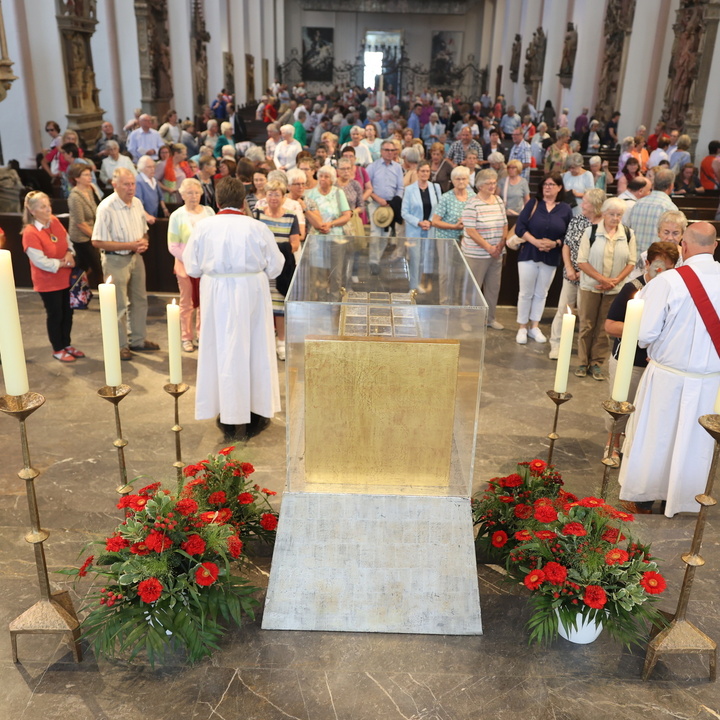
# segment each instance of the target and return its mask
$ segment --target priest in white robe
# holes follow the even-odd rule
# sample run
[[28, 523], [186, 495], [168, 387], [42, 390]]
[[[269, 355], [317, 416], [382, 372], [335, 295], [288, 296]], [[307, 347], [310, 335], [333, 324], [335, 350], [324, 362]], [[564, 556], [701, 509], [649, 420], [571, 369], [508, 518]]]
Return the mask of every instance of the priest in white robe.
[[218, 416], [218, 423], [228, 439], [244, 439], [260, 432], [281, 408], [269, 279], [277, 277], [283, 268], [284, 258], [271, 231], [263, 223], [242, 214], [244, 187], [240, 179], [226, 178], [216, 187], [216, 199], [220, 213], [197, 223], [184, 251], [183, 259], [188, 275], [200, 278], [201, 333], [199, 349], [195, 419], [208, 419]]
[[[700, 508], [694, 497], [704, 492], [715, 442], [698, 422], [699, 416], [712, 413], [720, 385], [720, 357], [686, 284], [677, 270], [670, 270], [653, 279], [638, 294], [645, 302], [639, 337], [639, 346], [647, 348], [649, 363], [638, 388], [635, 411], [628, 424], [625, 455], [620, 472], [620, 499], [635, 504], [638, 512], [650, 512], [653, 501], [666, 500], [665, 515], [670, 518], [679, 512], [698, 512]], [[684, 264], [692, 268], [705, 290], [716, 312], [720, 311], [720, 264], [712, 259], [717, 242], [715, 228], [706, 222], [696, 222], [687, 227], [682, 242]]]

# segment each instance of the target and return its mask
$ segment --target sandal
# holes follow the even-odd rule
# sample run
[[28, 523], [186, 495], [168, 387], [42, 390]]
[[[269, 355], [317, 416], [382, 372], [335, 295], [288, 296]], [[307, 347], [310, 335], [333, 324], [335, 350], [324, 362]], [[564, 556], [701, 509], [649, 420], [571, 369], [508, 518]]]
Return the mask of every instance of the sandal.
[[53, 353], [53, 358], [66, 363], [75, 362], [76, 358], [65, 350], [58, 351], [60, 352]]
[[85, 358], [86, 356], [82, 351], [78, 350], [72, 346], [67, 346], [64, 351], [75, 358]]

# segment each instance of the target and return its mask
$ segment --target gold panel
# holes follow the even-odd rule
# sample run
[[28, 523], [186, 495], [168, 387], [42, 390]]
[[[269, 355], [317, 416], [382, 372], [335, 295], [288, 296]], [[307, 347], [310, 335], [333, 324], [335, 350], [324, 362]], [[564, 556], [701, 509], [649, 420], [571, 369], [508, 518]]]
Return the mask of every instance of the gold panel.
[[305, 482], [349, 485], [447, 487], [449, 483], [459, 352], [459, 342], [454, 340], [403, 340], [372, 337], [361, 338], [310, 336], [305, 343]]

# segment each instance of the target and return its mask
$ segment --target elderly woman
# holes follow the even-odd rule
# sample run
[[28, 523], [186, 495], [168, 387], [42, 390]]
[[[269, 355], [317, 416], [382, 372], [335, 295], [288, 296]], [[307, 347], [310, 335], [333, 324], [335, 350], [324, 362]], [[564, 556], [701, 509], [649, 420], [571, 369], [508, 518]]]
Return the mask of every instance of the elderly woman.
[[609, 186], [613, 181], [613, 177], [608, 168], [610, 163], [606, 160], [602, 160], [599, 156], [595, 155], [590, 158], [588, 162], [590, 170], [593, 176], [594, 182], [594, 187], [601, 190], [606, 191]]
[[365, 128], [365, 136], [361, 143], [368, 147], [373, 162], [380, 159], [382, 140], [377, 125], [373, 122], [368, 122]]
[[183, 143], [178, 143], [170, 146], [170, 157], [166, 160], [158, 162], [155, 168], [155, 178], [159, 182], [164, 194], [163, 198], [166, 203], [178, 204], [181, 199], [178, 192], [178, 188], [185, 178], [191, 176], [190, 170], [187, 164], [187, 148]]
[[689, 150], [692, 141], [689, 135], [683, 134], [678, 137], [676, 149], [674, 153], [670, 157], [670, 165], [671, 169], [678, 173], [680, 169], [685, 165], [692, 162], [692, 159]]
[[430, 162], [423, 160], [417, 165], [417, 181], [406, 186], [402, 201], [402, 216], [405, 223], [405, 244], [408, 261], [409, 288], [425, 294], [431, 289], [427, 280], [424, 284], [420, 284], [421, 261], [424, 275], [432, 274], [434, 263], [434, 241], [435, 233], [431, 220], [434, 209], [442, 194], [440, 186], [430, 182]]
[[550, 137], [547, 131], [547, 127], [546, 123], [542, 122], [537, 126], [537, 132], [534, 134], [530, 143], [531, 149], [531, 156], [535, 159], [537, 167], [541, 167], [544, 159], [545, 151], [542, 143]]
[[601, 142], [599, 134], [600, 128], [600, 124], [598, 120], [592, 120], [589, 125], [588, 129], [584, 133], [581, 138], [581, 152], [589, 153], [594, 152], [598, 152], [601, 146]]
[[618, 174], [617, 193], [619, 195], [626, 191], [630, 181], [642, 176], [640, 169], [640, 163], [636, 157], [632, 156], [627, 159], [623, 170]]
[[218, 140], [220, 136], [218, 129], [218, 121], [214, 119], [207, 120], [206, 131], [200, 134], [200, 144], [208, 147], [213, 153]]
[[562, 201], [563, 183], [559, 173], [546, 173], [535, 197], [527, 203], [520, 215], [514, 230], [516, 235], [523, 241], [518, 256], [519, 291], [517, 309], [517, 320], [519, 327], [516, 337], [517, 344], [527, 344], [528, 337], [540, 343], [545, 342], [547, 338], [538, 327], [542, 318], [548, 291], [561, 260], [561, 246], [573, 213], [568, 204]]
[[508, 226], [505, 205], [501, 197], [496, 195], [497, 183], [497, 173], [491, 169], [479, 171], [476, 183], [478, 194], [466, 203], [462, 214], [463, 232], [461, 248], [471, 270], [488, 304], [487, 325], [493, 329], [501, 330], [505, 327], [497, 321], [495, 316], [502, 269], [502, 261]]
[[523, 165], [521, 161], [517, 159], [512, 159], [506, 164], [507, 174], [503, 181], [498, 183], [496, 192], [503, 200], [508, 215], [518, 216], [521, 211], [530, 198], [530, 191], [528, 182], [522, 176]]
[[[294, 213], [288, 211], [284, 206], [285, 196], [287, 188], [280, 180], [272, 180], [267, 183], [266, 190], [266, 204], [264, 208], [255, 210], [255, 218], [269, 227], [285, 257], [285, 265], [282, 274], [288, 271], [288, 267], [294, 268], [294, 258], [292, 254], [300, 248], [300, 233], [297, 218]], [[278, 290], [275, 279], [270, 279], [270, 287], [276, 332], [276, 352], [279, 360], [285, 360], [284, 294]]]
[[562, 286], [556, 314], [553, 320], [549, 342], [550, 346], [549, 359], [558, 359], [562, 325], [562, 318], [568, 307], [577, 315], [579, 280], [579, 269], [577, 265], [577, 257], [581, 238], [586, 228], [597, 224], [601, 219], [601, 208], [607, 197], [605, 192], [596, 187], [586, 192], [580, 203], [581, 214], [573, 217], [569, 224], [562, 246], [563, 276]]
[[214, 156], [218, 159], [222, 157], [222, 151], [223, 147], [228, 146], [235, 147], [233, 128], [232, 124], [226, 121], [221, 123], [220, 128], [221, 135], [217, 138], [213, 152]]
[[556, 140], [547, 150], [544, 161], [544, 165], [545, 173], [563, 173], [565, 169], [565, 164], [569, 153], [568, 146], [570, 138], [570, 132], [568, 128], [562, 128], [557, 131]]
[[[338, 161], [337, 174], [337, 187], [341, 188], [345, 194], [350, 209], [353, 214], [359, 217], [365, 207], [365, 200], [363, 190], [360, 184], [355, 178], [355, 166], [349, 157], [343, 157]], [[353, 230], [352, 234], [358, 235], [359, 233]]]
[[573, 209], [573, 215], [578, 216], [581, 212], [580, 202], [585, 193], [595, 186], [595, 180], [593, 175], [590, 171], [586, 171], [583, 166], [583, 156], [578, 153], [573, 153], [568, 157], [567, 162], [568, 169], [563, 175], [563, 181], [566, 197], [572, 198], [572, 202], [569, 203]]
[[327, 156], [324, 162], [327, 164], [334, 165], [339, 157], [338, 144], [338, 136], [331, 132], [324, 132], [321, 137], [321, 141], [326, 146], [327, 152]]
[[421, 158], [415, 147], [404, 147], [400, 154], [402, 167], [404, 175], [403, 184], [406, 187], [417, 181], [417, 168]]
[[257, 204], [266, 198], [265, 190], [266, 190], [268, 171], [264, 169], [256, 169], [252, 177], [252, 184], [249, 192], [245, 198], [245, 206], [246, 214], [253, 215]]
[[[193, 311], [193, 282], [199, 282], [188, 276], [182, 260], [183, 253], [194, 227], [201, 220], [216, 214], [209, 206], [200, 204], [203, 194], [202, 184], [196, 178], [185, 178], [179, 188], [179, 194], [185, 204], [170, 215], [167, 234], [168, 250], [175, 259], [173, 271], [176, 276], [180, 294], [180, 314], [182, 347], [185, 352], [192, 352], [195, 346], [192, 317]], [[199, 307], [196, 314], [195, 330], [199, 338], [200, 326], [200, 314]]]
[[[618, 171], [616, 174], [616, 180], [619, 180], [626, 164], [633, 155], [635, 147], [634, 137], [628, 136], [623, 139], [621, 145], [621, 152], [618, 159]], [[640, 165], [638, 160], [638, 170]]]
[[497, 174], [497, 182], [502, 183], [507, 175], [507, 172], [504, 155], [500, 152], [492, 152], [487, 158], [489, 165], [489, 169], [494, 170]]
[[435, 143], [439, 143], [441, 139], [445, 134], [445, 127], [439, 120], [439, 116], [437, 112], [432, 112], [429, 117], [429, 121], [427, 122], [422, 130], [421, 136], [429, 153]]
[[440, 185], [441, 188], [445, 194], [451, 188], [451, 176], [453, 168], [452, 164], [445, 156], [445, 149], [443, 143], [437, 142], [430, 147], [430, 153], [431, 181]]
[[607, 336], [604, 331], [604, 322], [613, 299], [621, 289], [637, 261], [636, 241], [633, 231], [621, 223], [626, 204], [618, 198], [610, 198], [604, 202], [601, 209], [602, 219], [597, 225], [586, 229], [581, 240], [578, 255], [578, 266], [581, 272], [578, 304], [580, 321], [578, 347], [579, 365], [575, 372], [576, 377], [584, 377], [590, 374], [596, 380], [601, 381], [605, 379], [602, 369], [603, 363], [607, 360], [609, 349]]
[[365, 167], [373, 161], [369, 148], [361, 142], [364, 136], [364, 130], [357, 126], [353, 126], [350, 131], [350, 142], [345, 144], [341, 149], [341, 154], [348, 147], [352, 147], [354, 152], [357, 164], [363, 167]]
[[215, 181], [214, 177], [217, 169], [217, 164], [214, 156], [207, 156], [200, 159], [198, 165], [198, 171], [196, 177], [201, 184], [203, 193], [201, 203], [206, 206], [210, 207], [213, 211], [217, 211], [215, 188]]
[[120, 153], [120, 144], [114, 140], [109, 140], [104, 144], [108, 155], [103, 159], [100, 170], [99, 178], [103, 185], [109, 187], [114, 172], [117, 167], [124, 167], [131, 171], [135, 176], [137, 172], [136, 169], [130, 158]]
[[154, 224], [156, 219], [161, 216], [168, 217], [169, 213], [163, 198], [162, 189], [155, 175], [155, 162], [152, 157], [146, 155], [142, 155], [137, 164], [138, 172], [136, 179], [135, 194], [142, 202], [148, 224]]
[[41, 296], [46, 312], [46, 327], [53, 350], [53, 357], [59, 361], [69, 363], [86, 356], [71, 345], [71, 335], [73, 315], [69, 294], [71, 269], [75, 266], [75, 259], [68, 235], [60, 221], [53, 215], [50, 200], [44, 192], [32, 191], [25, 198], [24, 207], [22, 239], [23, 248], [29, 259], [33, 288]]
[[471, 187], [475, 187], [476, 174], [480, 166], [479, 154], [476, 149], [471, 149], [466, 153], [465, 157], [461, 163], [463, 166], [467, 167], [470, 173], [470, 183]]
[[102, 198], [97, 195], [94, 183], [94, 175], [91, 168], [82, 164], [75, 164], [70, 167], [68, 175], [72, 188], [68, 198], [69, 218], [69, 238], [75, 251], [76, 265], [87, 273], [95, 288], [103, 276], [99, 252], [91, 243], [92, 233], [97, 207]]
[[276, 146], [274, 154], [274, 161], [276, 168], [285, 171], [296, 167], [296, 157], [302, 151], [302, 147], [298, 141], [294, 139], [294, 129], [293, 125], [287, 124], [280, 127], [281, 140]]

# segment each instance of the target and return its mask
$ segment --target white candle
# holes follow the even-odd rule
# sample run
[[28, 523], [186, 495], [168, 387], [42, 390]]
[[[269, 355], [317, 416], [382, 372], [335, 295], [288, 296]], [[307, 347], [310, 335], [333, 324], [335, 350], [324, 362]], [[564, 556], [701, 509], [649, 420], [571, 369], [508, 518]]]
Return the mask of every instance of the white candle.
[[172, 304], [167, 305], [167, 321], [168, 343], [169, 369], [170, 383], [175, 384], [182, 384], [181, 337], [180, 310], [174, 298]]
[[27, 374], [14, 278], [11, 259], [11, 254], [9, 250], [0, 250], [0, 350], [6, 393], [12, 396], [23, 395], [29, 391], [29, 386]]
[[563, 315], [561, 337], [555, 378], [554, 391], [558, 393], [565, 393], [567, 389], [568, 378], [576, 318], [569, 307], [567, 313]]
[[714, 408], [714, 413], [716, 414], [720, 414], [720, 388], [716, 397]]
[[626, 311], [617, 366], [611, 397], [614, 401], [621, 402], [627, 401], [632, 374], [644, 303], [643, 299], [633, 299], [628, 302]]
[[119, 340], [116, 294], [116, 286], [111, 282], [112, 278], [108, 277], [107, 282], [99, 284], [99, 294], [105, 375], [107, 386], [116, 387], [122, 384], [122, 379]]

